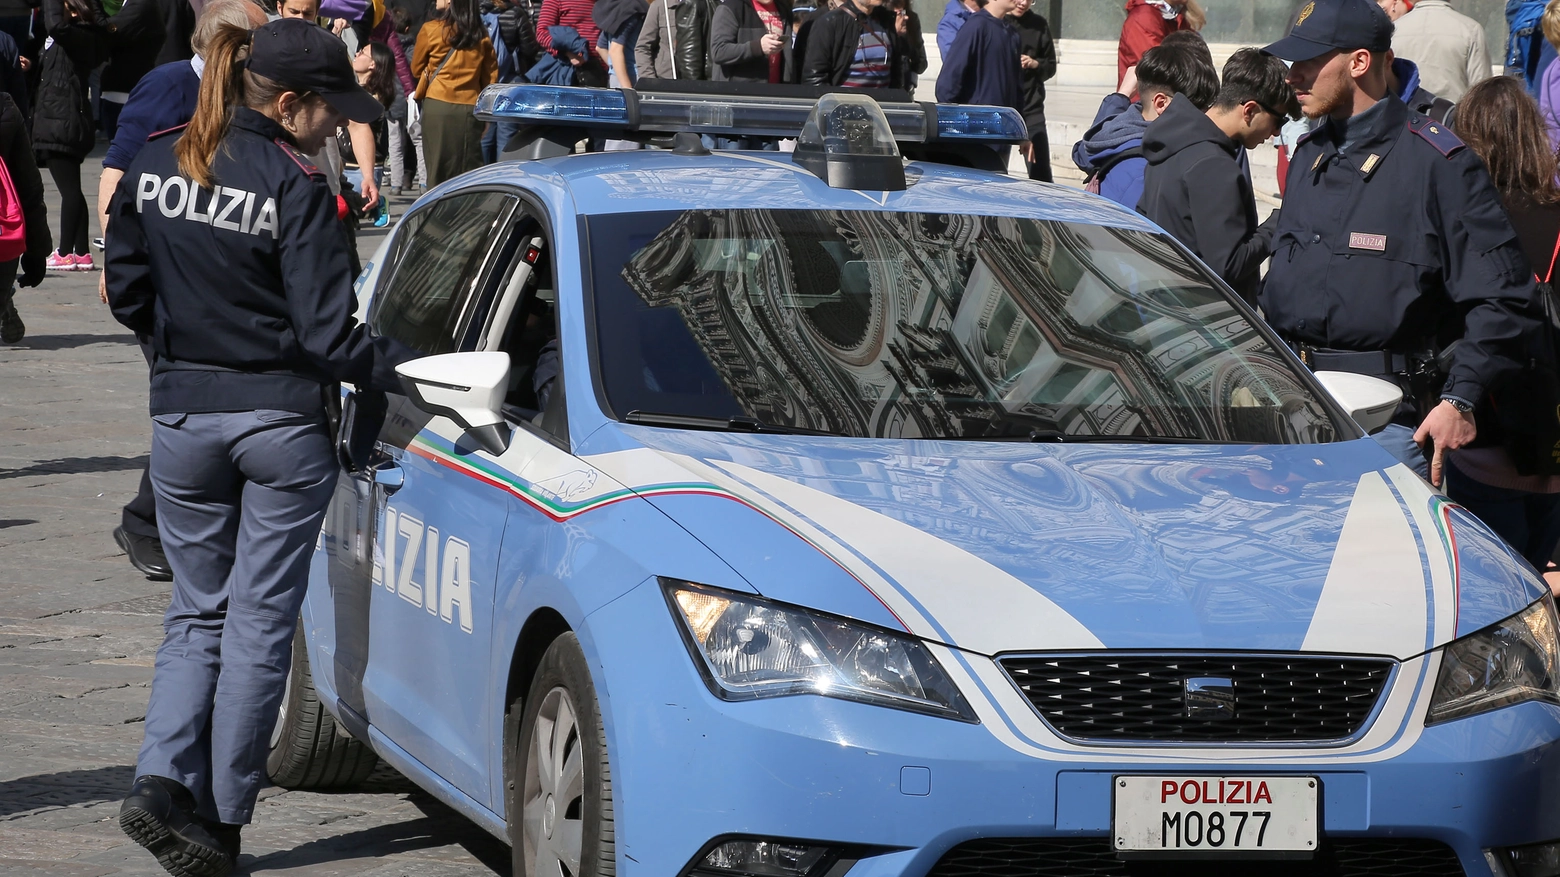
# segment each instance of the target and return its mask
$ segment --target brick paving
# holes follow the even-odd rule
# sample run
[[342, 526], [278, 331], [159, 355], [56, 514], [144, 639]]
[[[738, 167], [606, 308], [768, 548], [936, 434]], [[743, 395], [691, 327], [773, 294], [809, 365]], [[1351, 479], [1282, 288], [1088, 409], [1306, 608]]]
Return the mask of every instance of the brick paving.
[[[132, 570], [111, 537], [122, 506], [133, 494], [149, 448], [145, 365], [135, 341], [98, 302], [94, 274], [51, 274], [40, 288], [21, 290], [16, 301], [29, 332], [20, 345], [0, 346], [0, 875], [7, 877], [153, 877], [164, 873], [151, 856], [119, 833], [118, 802], [131, 780], [169, 588]], [[331, 795], [266, 789], [245, 837], [238, 873], [319, 877], [467, 877], [508, 872], [509, 848], [384, 766], [358, 791]], [[84, 189], [95, 194], [97, 160], [84, 166]], [[370, 230], [359, 243], [366, 257], [384, 232]], [[57, 236], [58, 201], [50, 184], [50, 221]], [[396, 215], [410, 203], [404, 198], [391, 207]]]

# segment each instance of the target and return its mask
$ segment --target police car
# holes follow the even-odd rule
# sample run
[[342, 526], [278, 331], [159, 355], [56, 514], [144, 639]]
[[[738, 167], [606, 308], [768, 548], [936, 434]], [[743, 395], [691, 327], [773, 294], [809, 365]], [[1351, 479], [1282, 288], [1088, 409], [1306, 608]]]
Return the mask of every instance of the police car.
[[[339, 445], [344, 470], [315, 554], [287, 702], [273, 739], [270, 775], [281, 785], [319, 788], [355, 782], [380, 759], [513, 846], [517, 874], [553, 877], [822, 877], [1229, 874], [1560, 875], [1560, 644], [1555, 606], [1539, 576], [1471, 515], [1451, 504], [1367, 437], [1392, 414], [1398, 391], [1368, 377], [1311, 375], [1203, 264], [1141, 217], [1085, 194], [906, 155], [990, 155], [1025, 135], [1012, 111], [826, 96], [813, 101], [523, 86], [490, 88], [478, 113], [527, 123], [527, 160], [483, 168], [435, 189], [417, 203], [362, 276], [363, 319], [429, 355], [400, 367], [405, 395], [346, 394]], [[709, 151], [694, 134], [799, 138], [795, 151]], [[671, 148], [569, 155], [584, 135], [643, 138]]]

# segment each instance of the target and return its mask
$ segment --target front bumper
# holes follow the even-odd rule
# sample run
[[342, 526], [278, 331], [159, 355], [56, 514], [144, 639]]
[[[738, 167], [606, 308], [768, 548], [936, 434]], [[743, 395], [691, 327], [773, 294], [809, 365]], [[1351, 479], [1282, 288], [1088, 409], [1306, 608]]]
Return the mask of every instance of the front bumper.
[[654, 580], [592, 614], [581, 637], [591, 656], [606, 724], [614, 787], [619, 868], [624, 875], [679, 875], [712, 838], [729, 835], [794, 838], [871, 846], [891, 851], [859, 861], [850, 877], [922, 877], [950, 850], [976, 838], [1093, 837], [1108, 845], [1111, 822], [1111, 778], [1115, 773], [1304, 774], [1320, 778], [1323, 839], [1368, 837], [1434, 840], [1453, 848], [1467, 875], [1490, 875], [1484, 850], [1560, 839], [1560, 708], [1533, 702], [1422, 729], [1424, 679], [1434, 680], [1434, 657], [1422, 668], [1405, 664], [1394, 686], [1415, 686], [1416, 694], [1397, 718], [1386, 712], [1375, 721], [1400, 724], [1353, 746], [1331, 749], [1237, 750], [1058, 746], [1030, 710], [1013, 711], [1005, 693], [973, 680], [989, 659], [963, 653], [956, 658], [969, 671], [959, 683], [983, 718], [977, 725], [811, 695], [732, 703], [714, 698], [699, 676]]

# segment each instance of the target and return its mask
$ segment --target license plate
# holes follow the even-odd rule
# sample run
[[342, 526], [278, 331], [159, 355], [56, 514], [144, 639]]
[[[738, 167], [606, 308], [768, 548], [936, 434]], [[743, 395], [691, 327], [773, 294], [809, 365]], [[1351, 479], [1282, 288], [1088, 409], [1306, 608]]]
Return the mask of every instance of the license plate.
[[1318, 781], [1313, 777], [1273, 776], [1115, 776], [1113, 783], [1113, 849], [1123, 853], [1152, 854], [1191, 853], [1214, 855], [1267, 853], [1290, 854], [1315, 852], [1317, 845]]

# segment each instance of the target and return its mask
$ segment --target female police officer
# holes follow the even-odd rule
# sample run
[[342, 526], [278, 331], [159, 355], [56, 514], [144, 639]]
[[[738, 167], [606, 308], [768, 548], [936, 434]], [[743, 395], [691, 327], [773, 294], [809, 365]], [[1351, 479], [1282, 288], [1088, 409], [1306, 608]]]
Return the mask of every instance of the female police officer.
[[121, 828], [175, 875], [227, 874], [237, 854], [239, 826], [250, 821], [284, 684], [310, 555], [337, 477], [321, 388], [341, 379], [377, 389], [395, 389], [394, 365], [415, 354], [357, 324], [347, 241], [323, 175], [302, 156], [318, 151], [347, 119], [368, 123], [381, 113], [379, 102], [357, 85], [344, 44], [310, 22], [280, 19], [252, 31], [225, 27], [208, 48], [195, 116], [185, 129], [154, 136], [129, 167], [111, 203], [106, 259], [106, 290], [116, 318], [151, 341], [157, 355], [150, 391], [153, 436], [150, 468], [163, 540], [175, 581], [156, 667], [135, 783], [121, 809]]

